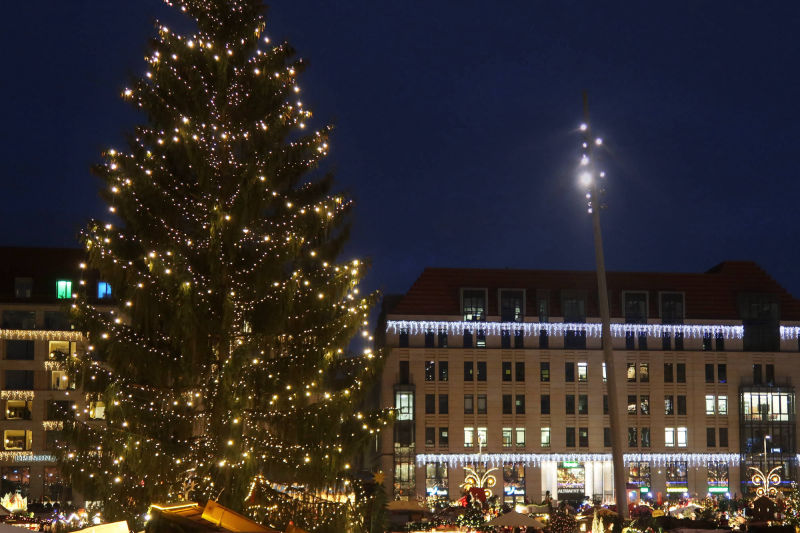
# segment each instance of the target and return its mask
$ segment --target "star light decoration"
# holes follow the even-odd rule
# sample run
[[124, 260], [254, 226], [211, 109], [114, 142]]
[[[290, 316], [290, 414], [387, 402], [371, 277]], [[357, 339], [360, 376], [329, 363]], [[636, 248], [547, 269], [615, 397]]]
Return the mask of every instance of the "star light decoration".
[[84, 234], [89, 265], [111, 284], [120, 309], [109, 313], [93, 306], [85, 294], [74, 295], [73, 314], [88, 336], [87, 351], [58, 357], [87, 392], [87, 400], [105, 404], [105, 420], [89, 420], [89, 408], [79, 409], [64, 427], [77, 447], [60, 449], [65, 468], [84, 490], [106, 498], [108, 518], [143, 509], [154, 499], [220, 497], [226, 505], [241, 509], [251, 480], [267, 474], [272, 478], [306, 478], [317, 484], [336, 485], [351, 467], [349, 458], [358, 443], [375, 435], [388, 422], [383, 412], [361, 412], [357, 406], [367, 384], [375, 378], [377, 358], [369, 346], [358, 356], [344, 352], [356, 332], [370, 343], [367, 316], [378, 295], [360, 295], [358, 285], [366, 266], [363, 261], [334, 262], [346, 235], [342, 225], [352, 203], [342, 195], [329, 193], [333, 177], [314, 173], [329, 150], [329, 128], [306, 132], [311, 113], [298, 98], [297, 78], [304, 66], [287, 43], [273, 46], [264, 35], [263, 7], [258, 0], [167, 0], [197, 22], [198, 33], [184, 37], [159, 24], [144, 77], [123, 92], [123, 98], [146, 113], [148, 122], [136, 128], [125, 151], [110, 147], [96, 172], [107, 185], [101, 193], [121, 223], [93, 221]]

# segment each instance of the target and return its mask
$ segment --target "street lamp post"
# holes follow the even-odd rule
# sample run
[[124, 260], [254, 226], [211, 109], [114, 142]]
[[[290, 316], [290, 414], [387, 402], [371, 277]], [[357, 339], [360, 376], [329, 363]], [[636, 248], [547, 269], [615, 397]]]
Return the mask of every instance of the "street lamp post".
[[611, 436], [613, 475], [617, 511], [623, 519], [628, 518], [628, 502], [623, 453], [624, 438], [618, 405], [615, 364], [611, 334], [608, 296], [600, 220], [600, 188], [597, 182], [604, 177], [604, 173], [598, 172], [594, 165], [591, 155], [593, 146], [602, 144], [601, 138], [592, 138], [589, 123], [588, 97], [585, 91], [583, 95], [584, 113], [584, 122], [580, 128], [583, 133], [583, 151], [579, 180], [587, 190], [588, 210], [592, 217], [598, 291], [598, 302], [602, 325], [602, 345], [607, 375], [607, 382], [609, 405], [609, 417]]

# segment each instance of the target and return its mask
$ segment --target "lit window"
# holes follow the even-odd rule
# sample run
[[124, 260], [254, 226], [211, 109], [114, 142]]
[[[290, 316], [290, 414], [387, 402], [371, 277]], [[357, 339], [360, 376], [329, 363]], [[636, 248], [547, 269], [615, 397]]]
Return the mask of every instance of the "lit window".
[[502, 446], [505, 448], [511, 447], [512, 443], [512, 428], [502, 428]]
[[396, 392], [395, 408], [397, 409], [397, 420], [413, 420], [413, 399], [414, 395], [413, 392]]
[[715, 399], [714, 395], [705, 395], [705, 407], [706, 415], [714, 415], [715, 411]]
[[485, 447], [487, 443], [487, 428], [485, 427], [478, 427], [477, 429], [478, 441], [479, 445], [483, 447]]
[[588, 378], [588, 364], [585, 362], [578, 362], [577, 365], [578, 378], [578, 382], [587, 382]]
[[102, 401], [92, 401], [90, 404], [89, 419], [105, 419], [105, 403]]
[[551, 438], [551, 431], [549, 427], [541, 428], [541, 434], [540, 443], [542, 448], [550, 448]]
[[104, 299], [111, 298], [112, 292], [110, 284], [106, 282], [100, 281], [98, 284], [98, 288], [97, 295], [98, 299]]
[[728, 411], [728, 403], [727, 396], [722, 395], [717, 397], [717, 411], [719, 415], [727, 415]]
[[51, 371], [51, 390], [66, 390], [70, 388], [68, 374], [64, 371]]
[[687, 427], [677, 427], [677, 447], [687, 447]]
[[72, 297], [72, 282], [68, 280], [59, 280], [55, 283], [57, 284], [57, 299], [68, 299]]
[[474, 428], [468, 427], [464, 427], [464, 448], [470, 448], [474, 446], [474, 432], [475, 432]]
[[665, 447], [675, 447], [675, 428], [665, 428]]
[[4, 450], [31, 450], [32, 431], [28, 430], [4, 430]]
[[606, 364], [604, 361], [602, 364], [602, 378], [604, 383], [607, 382], [607, 375]]
[[516, 428], [516, 441], [515, 443], [517, 447], [524, 447], [526, 443], [526, 428]]

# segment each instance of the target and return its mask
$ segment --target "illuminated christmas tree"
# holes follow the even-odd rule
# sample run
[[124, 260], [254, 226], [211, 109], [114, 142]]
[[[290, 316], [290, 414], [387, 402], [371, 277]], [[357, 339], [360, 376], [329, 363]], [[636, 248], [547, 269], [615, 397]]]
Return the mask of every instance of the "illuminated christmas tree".
[[[66, 362], [86, 393], [88, 406], [64, 425], [69, 446], [60, 451], [65, 471], [88, 500], [102, 501], [106, 519], [142, 517], [152, 501], [216, 499], [220, 504], [246, 512], [254, 479], [282, 508], [258, 512], [266, 523], [291, 519], [294, 499], [337, 502], [348, 487], [355, 454], [384, 424], [381, 413], [360, 413], [359, 402], [377, 371], [377, 359], [368, 348], [356, 356], [346, 350], [355, 334], [368, 335], [366, 318], [376, 295], [361, 296], [357, 287], [366, 267], [361, 260], [336, 263], [347, 234], [348, 199], [332, 192], [332, 177], [318, 168], [328, 149], [328, 127], [314, 132], [308, 124], [311, 114], [300, 100], [298, 78], [304, 66], [287, 44], [272, 45], [264, 35], [264, 10], [260, 0], [175, 0], [166, 2], [196, 21], [196, 34], [180, 36], [161, 24], [152, 45], [146, 74], [123, 93], [147, 120], [130, 135], [126, 148], [108, 149], [96, 171], [104, 183], [102, 194], [119, 224], [93, 221], [83, 235], [91, 267], [108, 283], [119, 310], [111, 314], [98, 308], [93, 294], [80, 294], [73, 305], [77, 323], [89, 336], [89, 351]], [[300, 519], [298, 526], [315, 529]]]

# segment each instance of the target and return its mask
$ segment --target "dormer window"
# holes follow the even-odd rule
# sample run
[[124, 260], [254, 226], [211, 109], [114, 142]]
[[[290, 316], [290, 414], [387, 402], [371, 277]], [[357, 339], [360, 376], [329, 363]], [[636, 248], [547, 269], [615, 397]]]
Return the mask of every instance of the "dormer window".
[[462, 313], [464, 321], [486, 321], [486, 289], [462, 289]]

